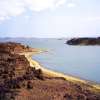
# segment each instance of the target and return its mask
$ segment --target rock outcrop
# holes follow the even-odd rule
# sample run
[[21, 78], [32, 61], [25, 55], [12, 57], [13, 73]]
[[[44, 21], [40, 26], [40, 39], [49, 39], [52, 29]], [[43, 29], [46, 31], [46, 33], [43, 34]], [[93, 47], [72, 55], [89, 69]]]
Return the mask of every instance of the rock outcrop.
[[66, 44], [71, 45], [100, 45], [100, 37], [96, 38], [73, 38], [67, 41]]

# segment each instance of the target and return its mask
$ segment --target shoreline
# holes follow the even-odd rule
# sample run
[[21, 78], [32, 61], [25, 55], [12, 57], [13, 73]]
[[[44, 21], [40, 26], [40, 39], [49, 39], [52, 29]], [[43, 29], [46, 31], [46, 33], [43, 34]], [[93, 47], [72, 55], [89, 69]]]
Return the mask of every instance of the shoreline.
[[44, 67], [40, 65], [41, 64], [36, 61], [32, 59], [32, 56], [36, 54], [44, 52], [41, 50], [37, 50], [36, 52], [32, 51], [34, 52], [25, 52], [20, 54], [26, 55], [25, 56], [30, 63], [30, 66], [35, 67], [37, 69], [41, 69], [45, 75], [52, 77], [63, 77], [65, 80], [73, 82], [78, 82], [89, 85], [96, 89], [100, 89], [100, 84], [93, 83], [90, 81], [85, 80], [75, 77], [68, 75], [66, 75], [62, 73], [58, 72], [45, 68]]

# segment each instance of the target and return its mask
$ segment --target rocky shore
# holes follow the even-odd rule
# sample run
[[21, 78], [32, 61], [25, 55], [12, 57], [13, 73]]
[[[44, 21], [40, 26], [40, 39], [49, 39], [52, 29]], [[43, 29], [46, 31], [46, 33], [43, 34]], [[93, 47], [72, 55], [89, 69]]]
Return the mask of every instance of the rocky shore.
[[[41, 67], [39, 63], [31, 59], [32, 54], [38, 53], [42, 52], [39, 50], [30, 48], [29, 46], [25, 46], [21, 44], [17, 43], [7, 42], [9, 43], [0, 43], [0, 100], [100, 100], [100, 90], [98, 85], [98, 87], [94, 87], [93, 85], [87, 83], [83, 80], [84, 81], [78, 81], [81, 79], [77, 79], [69, 76], [69, 77], [62, 74], [60, 74], [56, 72], [50, 71]], [[74, 80], [75, 79], [77, 80]]]
[[100, 45], [100, 37], [96, 37], [98, 38], [73, 38], [67, 41], [66, 44], [71, 45]]

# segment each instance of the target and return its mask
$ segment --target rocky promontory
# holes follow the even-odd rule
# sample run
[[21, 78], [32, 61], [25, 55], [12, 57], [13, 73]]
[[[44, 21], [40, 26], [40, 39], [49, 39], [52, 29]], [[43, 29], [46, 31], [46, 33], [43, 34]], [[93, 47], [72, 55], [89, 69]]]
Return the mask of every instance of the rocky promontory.
[[86, 37], [88, 38], [73, 38], [67, 41], [66, 44], [71, 45], [100, 45], [100, 37], [94, 38], [90, 38]]
[[24, 55], [20, 55], [19, 53], [26, 52], [30, 52], [32, 49], [27, 46], [27, 47], [18, 43], [6, 42], [8, 43], [0, 43], [0, 100], [10, 100], [15, 99], [15, 95], [16, 95], [18, 91], [15, 89], [20, 89], [24, 87], [26, 87], [28, 89], [32, 88], [31, 81], [31, 80], [35, 79], [39, 80], [37, 79], [43, 80], [42, 71], [40, 69], [36, 69], [31, 67], [30, 64]]
[[41, 69], [37, 69], [37, 68], [30, 66], [30, 63], [25, 56], [26, 55], [20, 55], [20, 53], [25, 52], [31, 52], [35, 51], [28, 46], [25, 46], [21, 44], [17, 43], [8, 42], [6, 43], [0, 43], [0, 100], [100, 100], [100, 90], [93, 87], [93, 86], [79, 82], [73, 82], [66, 80], [62, 77], [53, 77], [46, 75], [45, 74]]

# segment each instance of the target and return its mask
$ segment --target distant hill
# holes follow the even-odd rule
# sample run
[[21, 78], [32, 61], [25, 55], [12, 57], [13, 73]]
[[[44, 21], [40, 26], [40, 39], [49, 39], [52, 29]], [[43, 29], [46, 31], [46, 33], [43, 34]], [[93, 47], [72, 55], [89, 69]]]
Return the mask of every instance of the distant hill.
[[100, 45], [100, 37], [96, 38], [90, 38], [86, 37], [88, 38], [73, 38], [67, 41], [66, 44], [71, 45]]

